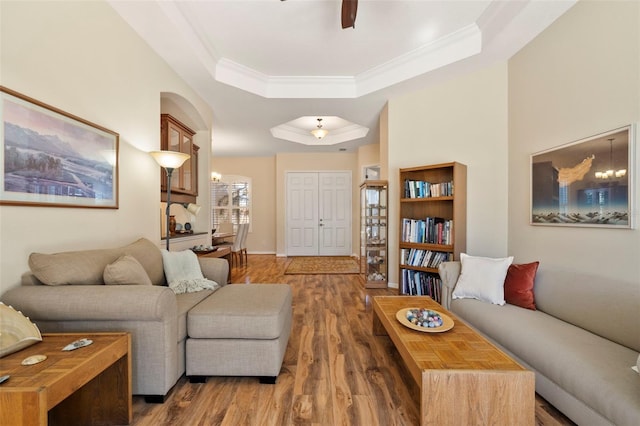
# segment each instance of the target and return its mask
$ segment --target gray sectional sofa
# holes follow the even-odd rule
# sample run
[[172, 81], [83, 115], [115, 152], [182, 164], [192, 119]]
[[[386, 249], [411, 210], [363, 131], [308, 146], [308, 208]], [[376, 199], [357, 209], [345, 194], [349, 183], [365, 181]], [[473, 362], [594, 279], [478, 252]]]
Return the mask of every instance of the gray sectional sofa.
[[461, 268], [460, 262], [444, 262], [439, 269], [443, 282], [442, 303], [445, 307], [496, 344], [525, 366], [535, 372], [537, 392], [576, 423], [580, 425], [640, 425], [640, 375], [631, 368], [640, 362], [640, 283], [623, 281], [564, 271], [552, 271], [538, 270], [535, 280], [534, 291], [536, 311], [508, 304], [499, 305], [473, 299], [451, 299]]
[[[227, 346], [232, 350], [233, 364], [247, 364], [244, 375], [267, 376], [278, 376], [291, 326], [291, 294], [287, 285], [273, 284], [271, 290], [277, 290], [277, 300], [272, 300], [269, 307], [262, 303], [264, 294], [270, 287], [226, 285], [229, 265], [226, 260], [213, 258], [198, 258], [202, 275], [220, 284], [220, 289], [178, 294], [168, 287], [165, 278], [161, 250], [149, 240], [141, 239], [121, 248], [77, 251], [52, 254], [31, 254], [29, 261], [31, 271], [23, 274], [21, 286], [10, 289], [0, 297], [1, 301], [23, 312], [44, 332], [125, 331], [132, 334], [132, 380], [133, 394], [147, 396], [150, 401], [163, 401], [168, 392], [186, 370], [186, 346], [189, 339], [188, 316], [191, 310], [207, 299], [221, 297], [230, 300], [242, 298], [264, 315], [272, 315], [281, 329], [268, 335], [254, 338], [254, 343], [263, 344], [262, 339], [277, 339], [279, 350], [262, 355], [269, 359], [271, 368], [267, 369], [258, 364], [252, 369], [251, 360], [228, 344], [236, 337], [239, 343], [248, 344], [247, 336], [236, 336], [225, 334]], [[128, 267], [106, 274], [108, 267], [127, 256], [135, 258], [138, 264], [138, 273]], [[208, 313], [222, 323], [219, 317], [234, 312], [211, 309]], [[224, 376], [225, 364], [221, 361], [216, 371]], [[207, 359], [207, 353], [191, 354], [201, 359]], [[258, 297], [250, 296], [252, 289], [257, 290]], [[145, 271], [140, 272], [140, 264]]]

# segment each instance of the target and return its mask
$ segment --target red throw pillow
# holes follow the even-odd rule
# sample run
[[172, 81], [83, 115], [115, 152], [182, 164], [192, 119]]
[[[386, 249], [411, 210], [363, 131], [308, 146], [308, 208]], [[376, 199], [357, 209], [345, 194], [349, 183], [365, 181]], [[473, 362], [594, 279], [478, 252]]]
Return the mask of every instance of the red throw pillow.
[[504, 296], [506, 303], [533, 310], [536, 310], [533, 290], [535, 277], [539, 263], [540, 262], [536, 261], [528, 264], [511, 264], [508, 269], [504, 286]]

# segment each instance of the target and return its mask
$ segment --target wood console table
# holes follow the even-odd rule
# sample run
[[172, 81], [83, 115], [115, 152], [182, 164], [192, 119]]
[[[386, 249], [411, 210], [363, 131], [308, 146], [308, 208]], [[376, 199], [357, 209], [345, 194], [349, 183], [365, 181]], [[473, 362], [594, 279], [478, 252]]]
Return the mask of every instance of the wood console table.
[[[535, 378], [533, 372], [525, 369], [499, 349], [429, 297], [409, 296], [379, 296], [373, 298], [373, 333], [377, 335], [388, 334], [420, 390], [420, 401], [421, 425], [533, 425], [535, 421]], [[396, 312], [408, 307], [433, 309], [454, 319], [454, 328], [441, 334], [416, 331], [402, 325], [396, 318]]]
[[[0, 359], [0, 375], [10, 374], [10, 379], [0, 385], [0, 425], [69, 425], [130, 424], [132, 420], [131, 339], [129, 333], [70, 333], [66, 334], [43, 334], [43, 341]], [[76, 340], [85, 337], [93, 340], [93, 344], [71, 351], [61, 351], [63, 347]], [[39, 354], [46, 355], [47, 359], [40, 363], [27, 366], [20, 365], [24, 358]]]

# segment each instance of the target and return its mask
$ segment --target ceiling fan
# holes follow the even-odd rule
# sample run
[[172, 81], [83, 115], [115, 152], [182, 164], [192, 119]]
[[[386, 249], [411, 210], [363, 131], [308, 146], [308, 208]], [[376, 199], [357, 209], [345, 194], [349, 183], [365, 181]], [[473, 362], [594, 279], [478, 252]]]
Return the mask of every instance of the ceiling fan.
[[358, 4], [358, 0], [342, 0], [342, 11], [341, 18], [342, 28], [345, 29], [351, 27], [355, 28], [355, 22]]
[[[355, 21], [357, 12], [358, 0], [342, 0], [342, 5], [341, 20], [342, 28], [345, 29], [350, 27], [355, 28]], [[287, 0], [280, 0], [285, 1]]]

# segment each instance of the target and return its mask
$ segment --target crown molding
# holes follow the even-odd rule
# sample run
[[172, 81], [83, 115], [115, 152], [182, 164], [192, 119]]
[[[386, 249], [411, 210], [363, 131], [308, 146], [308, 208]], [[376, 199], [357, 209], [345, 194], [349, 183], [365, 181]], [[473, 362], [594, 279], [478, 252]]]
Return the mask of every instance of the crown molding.
[[482, 34], [478, 26], [473, 23], [441, 38], [375, 67], [356, 76], [358, 97], [426, 73], [480, 53], [482, 49]]
[[354, 98], [365, 95], [466, 58], [481, 52], [482, 42], [482, 34], [476, 24], [471, 24], [455, 32], [355, 76], [270, 76], [225, 58], [221, 58], [217, 63], [215, 77], [217, 81], [268, 98]]
[[354, 77], [328, 76], [270, 76], [246, 66], [222, 57], [217, 63], [215, 77], [217, 81], [249, 92], [267, 98], [356, 98], [355, 81]]
[[213, 46], [206, 42], [204, 37], [201, 36], [201, 32], [190, 23], [185, 16], [178, 2], [158, 1], [156, 4], [169, 21], [178, 29], [177, 34], [180, 34], [185, 41], [187, 46], [190, 46], [196, 56], [210, 75], [215, 77], [216, 67], [217, 63], [222, 59]]

